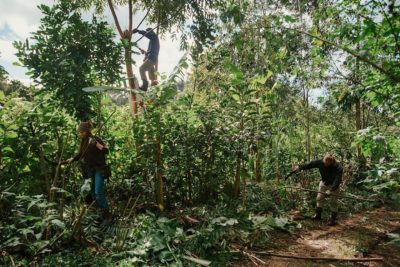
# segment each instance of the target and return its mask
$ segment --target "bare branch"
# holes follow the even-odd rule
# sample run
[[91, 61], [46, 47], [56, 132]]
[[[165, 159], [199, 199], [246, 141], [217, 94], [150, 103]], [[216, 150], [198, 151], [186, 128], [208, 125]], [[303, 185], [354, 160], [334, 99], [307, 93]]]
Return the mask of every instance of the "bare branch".
[[392, 73], [388, 70], [385, 69], [381, 66], [367, 58], [364, 57], [358, 54], [354, 51], [353, 50], [330, 41], [323, 38], [304, 31], [295, 29], [295, 31], [306, 35], [319, 40], [331, 46], [333, 46], [342, 50], [352, 55], [358, 59], [359, 60], [370, 65], [381, 72], [387, 76], [392, 80], [397, 82], [400, 81], [400, 77], [397, 76]]
[[132, 0], [129, 0], [129, 24], [128, 28], [129, 34], [129, 39], [131, 39], [132, 33], [132, 21], [133, 17], [132, 6]]
[[118, 19], [116, 15], [115, 10], [112, 3], [112, 0], [108, 0], [109, 7], [112, 13], [115, 23], [116, 26], [119, 33], [122, 38], [124, 37], [123, 34], [122, 30], [119, 23]]

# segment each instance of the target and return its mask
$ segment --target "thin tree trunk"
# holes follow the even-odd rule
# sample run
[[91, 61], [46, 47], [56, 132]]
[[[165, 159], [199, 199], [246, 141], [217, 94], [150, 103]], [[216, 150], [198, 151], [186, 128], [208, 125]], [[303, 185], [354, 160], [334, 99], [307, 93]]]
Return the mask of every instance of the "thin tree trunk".
[[257, 182], [261, 182], [261, 167], [262, 159], [261, 146], [260, 148], [261, 143], [259, 140], [257, 143], [256, 159], [255, 174], [255, 181]]
[[[130, 89], [137, 89], [135, 88], [134, 75], [132, 65], [131, 41], [129, 39], [129, 46], [127, 47], [125, 47], [125, 58], [126, 70], [128, 78], [128, 84]], [[137, 106], [136, 95], [132, 90], [131, 92], [131, 98], [133, 106], [133, 113], [136, 114], [137, 114], [138, 107]]]
[[[128, 78], [128, 84], [130, 89], [135, 89], [134, 77], [132, 65], [132, 54], [131, 50], [132, 44], [131, 40], [132, 34], [132, 0], [129, 1], [129, 26], [128, 32], [124, 34], [121, 27], [113, 5], [112, 0], [108, 0], [108, 4], [111, 12], [118, 32], [121, 38], [124, 38], [128, 40], [128, 45], [124, 47], [124, 57], [126, 66], [126, 70]], [[133, 111], [134, 115], [137, 114], [137, 108], [136, 95], [132, 90], [131, 94], [131, 98], [133, 105]]]
[[241, 153], [239, 152], [237, 153], [236, 170], [235, 175], [234, 192], [234, 196], [237, 197], [239, 196], [240, 192], [240, 180], [241, 162]]
[[49, 198], [50, 195], [50, 180], [49, 176], [47, 172], [46, 165], [45, 156], [42, 147], [42, 145], [39, 145], [39, 158], [41, 173], [44, 177], [45, 179], [46, 191]]
[[[156, 142], [156, 163], [157, 169], [156, 173], [157, 179], [157, 190], [156, 188], [157, 196], [157, 203], [160, 210], [163, 211], [165, 206], [164, 205], [164, 199], [163, 178], [162, 168], [161, 147], [161, 140], [160, 131], [161, 130], [157, 131]], [[159, 32], [159, 27], [157, 27], [156, 33], [158, 36]], [[158, 61], [155, 67], [156, 72], [158, 69]], [[158, 24], [160, 20], [160, 13], [158, 16]]]
[[308, 89], [304, 89], [304, 104], [306, 116], [306, 127], [305, 131], [306, 145], [306, 151], [307, 161], [310, 161], [311, 159], [311, 146], [310, 127], [310, 123], [309, 104], [309, 91]]
[[[237, 156], [236, 171], [235, 178], [234, 193], [236, 197], [238, 197], [240, 193], [240, 186], [241, 170], [243, 154], [242, 147], [242, 139], [243, 141], [242, 135], [244, 127], [243, 114], [243, 109], [241, 113], [240, 128], [240, 134], [239, 139]], [[243, 107], [243, 100], [241, 96], [241, 107]]]
[[361, 103], [361, 107], [362, 117], [361, 115], [362, 119], [361, 124], [362, 129], [365, 129], [367, 127], [366, 124], [366, 115], [365, 104], [363, 103]]
[[[361, 130], [361, 105], [360, 100], [357, 100], [356, 104], [355, 102], [355, 113], [356, 129], [357, 131]], [[357, 143], [356, 148], [357, 156], [360, 157], [361, 155], [361, 149], [359, 145]]]
[[156, 186], [156, 199], [158, 206], [161, 211], [163, 211], [165, 207], [164, 204], [164, 197], [163, 186], [164, 188], [163, 181], [162, 165], [161, 152], [161, 140], [159, 135], [158, 133], [156, 140], [156, 175], [157, 179]]
[[187, 171], [188, 187], [188, 198], [190, 205], [192, 202], [192, 174], [189, 168]]
[[[362, 130], [361, 129], [361, 119], [362, 121], [361, 114], [361, 101], [359, 98], [356, 100], [355, 107], [355, 115], [356, 131]], [[360, 80], [359, 73], [360, 75], [359, 69], [360, 67], [358, 58], [356, 58], [355, 80], [359, 81]], [[357, 157], [362, 157], [362, 154], [360, 146], [357, 143], [356, 148]], [[358, 42], [357, 47], [358, 52], [360, 48], [360, 44]], [[359, 17], [357, 17], [357, 25], [359, 25]]]

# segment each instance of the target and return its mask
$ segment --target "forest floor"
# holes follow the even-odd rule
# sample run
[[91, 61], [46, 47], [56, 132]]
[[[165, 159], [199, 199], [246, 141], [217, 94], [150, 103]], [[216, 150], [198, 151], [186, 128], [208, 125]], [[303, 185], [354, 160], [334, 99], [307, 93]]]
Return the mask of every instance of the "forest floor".
[[[270, 266], [274, 267], [307, 266], [368, 266], [372, 267], [379, 266], [400, 266], [400, 249], [394, 245], [388, 244], [389, 239], [387, 233], [400, 233], [400, 211], [394, 209], [389, 207], [382, 207], [376, 209], [355, 214], [351, 214], [346, 217], [340, 217], [337, 226], [328, 226], [326, 220], [315, 222], [310, 219], [299, 221], [299, 227], [292, 233], [280, 233], [272, 238], [271, 246], [263, 250], [259, 248], [250, 251], [246, 251], [247, 260], [235, 263], [231, 266], [239, 267], [244, 266]], [[284, 258], [260, 254], [261, 251], [271, 253], [307, 257], [348, 258], [383, 258], [383, 261], [371, 262], [321, 261]]]

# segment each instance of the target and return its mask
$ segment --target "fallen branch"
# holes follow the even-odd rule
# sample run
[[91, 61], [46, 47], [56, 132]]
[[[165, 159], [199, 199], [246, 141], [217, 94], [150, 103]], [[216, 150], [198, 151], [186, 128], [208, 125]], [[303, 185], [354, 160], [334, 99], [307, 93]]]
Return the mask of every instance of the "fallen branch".
[[47, 243], [36, 251], [35, 256], [42, 252], [42, 251], [48, 247], [49, 247], [53, 246], [56, 242], [62, 238], [66, 232], [65, 229], [62, 233], [53, 240], [52, 241]]
[[360, 262], [383, 261], [383, 258], [344, 258], [324, 257], [309, 257], [293, 255], [287, 255], [269, 252], [262, 252], [252, 251], [252, 253], [269, 256], [285, 258], [289, 258], [307, 260], [327, 261], [341, 261]]
[[14, 260], [12, 256], [13, 255], [9, 255], [9, 257], [13, 267], [16, 267]]
[[[338, 194], [337, 197], [346, 198], [350, 199], [366, 201], [371, 202], [381, 201], [383, 200], [373, 199], [368, 199], [357, 197], [350, 196], [344, 195], [342, 195]], [[317, 190], [315, 190], [302, 188], [300, 187], [293, 187], [287, 186], [283, 188], [285, 188], [297, 190], [312, 192], [319, 193], [327, 195], [331, 195]]]
[[73, 225], [73, 228], [72, 232], [71, 237], [74, 237], [76, 233], [80, 227], [80, 225], [81, 221], [86, 213], [87, 209], [86, 206], [83, 206], [79, 215], [76, 221]]
[[255, 260], [259, 262], [264, 265], [266, 265], [266, 262], [260, 259], [254, 255], [245, 251], [241, 251], [244, 255], [248, 256], [253, 263], [257, 266], [259, 265], [255, 262], [253, 261]]
[[233, 250], [231, 250], [231, 252], [240, 253], [248, 257], [251, 262], [256, 266], [260, 266], [259, 265], [257, 262], [257, 261], [261, 263], [262, 265], [266, 265], [266, 262], [255, 256], [255, 255], [248, 251], [244, 249], [243, 248], [240, 244], [233, 243], [229, 245]]
[[209, 266], [211, 263], [211, 261], [205, 260], [204, 259], [196, 258], [188, 256], [182, 256], [182, 258], [183, 258], [190, 261], [202, 266]]
[[183, 216], [183, 219], [187, 221], [187, 222], [191, 224], [195, 224], [200, 223], [200, 221], [187, 215]]

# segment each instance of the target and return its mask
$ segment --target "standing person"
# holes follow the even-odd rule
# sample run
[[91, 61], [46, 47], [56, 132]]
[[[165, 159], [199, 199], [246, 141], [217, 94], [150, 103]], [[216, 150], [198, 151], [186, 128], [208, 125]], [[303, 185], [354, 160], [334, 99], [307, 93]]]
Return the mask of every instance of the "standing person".
[[78, 153], [66, 161], [69, 164], [75, 161], [80, 161], [83, 165], [87, 176], [91, 178], [91, 193], [102, 213], [103, 219], [109, 219], [110, 215], [108, 203], [104, 193], [104, 189], [105, 171], [107, 167], [106, 162], [106, 155], [109, 151], [107, 147], [99, 137], [95, 136], [91, 133], [92, 128], [90, 122], [81, 122], [78, 128], [79, 136], [81, 137], [81, 141]]
[[318, 168], [321, 175], [321, 179], [318, 191], [323, 193], [318, 193], [317, 198], [317, 202], [316, 213], [312, 219], [321, 220], [322, 216], [322, 212], [323, 202], [328, 195], [330, 199], [331, 209], [331, 216], [328, 225], [335, 225], [337, 217], [338, 211], [337, 196], [342, 179], [343, 170], [341, 166], [335, 159], [331, 154], [326, 154], [323, 159], [312, 161], [296, 167], [295, 166], [294, 171], [306, 170], [316, 168]]
[[149, 73], [149, 77], [152, 86], [158, 84], [156, 74], [156, 66], [158, 63], [158, 58], [160, 47], [159, 39], [157, 35], [152, 28], [147, 28], [146, 31], [135, 29], [131, 33], [139, 33], [143, 35], [150, 40], [149, 42], [147, 51], [140, 49], [141, 53], [145, 55], [144, 62], [139, 68], [140, 74], [142, 81], [142, 85], [140, 89], [147, 92], [148, 86], [148, 81], [146, 73], [147, 72]]

